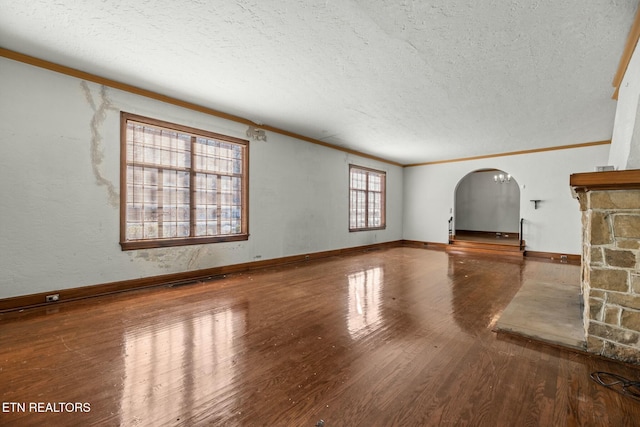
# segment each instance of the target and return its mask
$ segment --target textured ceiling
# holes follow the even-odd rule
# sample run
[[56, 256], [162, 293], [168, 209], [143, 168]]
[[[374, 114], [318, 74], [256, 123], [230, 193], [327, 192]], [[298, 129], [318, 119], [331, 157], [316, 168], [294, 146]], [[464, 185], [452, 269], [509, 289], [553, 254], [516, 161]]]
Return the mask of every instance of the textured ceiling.
[[546, 0], [471, 0], [237, 0], [147, 1], [85, 0], [0, 0], [0, 46], [5, 48], [140, 87], [333, 144], [405, 164], [434, 161], [611, 139], [616, 104], [611, 84], [637, 7], [637, 0]]

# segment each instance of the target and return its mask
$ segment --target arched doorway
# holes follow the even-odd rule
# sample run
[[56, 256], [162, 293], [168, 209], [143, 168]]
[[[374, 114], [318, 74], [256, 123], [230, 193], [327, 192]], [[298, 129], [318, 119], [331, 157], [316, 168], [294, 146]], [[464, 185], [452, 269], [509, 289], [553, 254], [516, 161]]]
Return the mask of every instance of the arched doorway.
[[471, 172], [460, 180], [455, 190], [454, 231], [457, 240], [477, 237], [519, 240], [520, 216], [520, 188], [515, 179], [505, 171], [494, 169], [484, 169]]

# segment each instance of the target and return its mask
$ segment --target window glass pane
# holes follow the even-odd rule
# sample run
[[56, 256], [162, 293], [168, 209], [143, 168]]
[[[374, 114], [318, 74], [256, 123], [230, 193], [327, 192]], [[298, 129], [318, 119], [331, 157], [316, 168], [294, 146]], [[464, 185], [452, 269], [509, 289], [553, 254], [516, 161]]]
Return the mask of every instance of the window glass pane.
[[217, 221], [212, 221], [207, 223], [207, 227], [206, 232], [208, 236], [214, 236], [218, 234], [219, 234], [217, 228]]
[[190, 234], [190, 227], [188, 222], [179, 222], [177, 225], [177, 237], [188, 237]]
[[145, 222], [143, 227], [144, 227], [143, 237], [144, 239], [148, 239], [157, 238], [158, 236], [158, 229], [157, 224], [158, 223], [149, 221], [150, 222]]
[[188, 205], [178, 205], [176, 210], [178, 223], [179, 222], [188, 221], [190, 217], [190, 206]]
[[206, 222], [197, 221], [196, 224], [195, 230], [196, 236], [206, 236]]
[[233, 155], [233, 173], [237, 175], [242, 173], [242, 165], [243, 151], [242, 147], [238, 146], [234, 146]]
[[163, 223], [162, 228], [162, 236], [166, 238], [173, 238], [177, 237], [177, 224], [173, 223]]
[[143, 235], [142, 230], [143, 230], [143, 226], [141, 222], [128, 222], [126, 231], [128, 236], [132, 239], [142, 239]]

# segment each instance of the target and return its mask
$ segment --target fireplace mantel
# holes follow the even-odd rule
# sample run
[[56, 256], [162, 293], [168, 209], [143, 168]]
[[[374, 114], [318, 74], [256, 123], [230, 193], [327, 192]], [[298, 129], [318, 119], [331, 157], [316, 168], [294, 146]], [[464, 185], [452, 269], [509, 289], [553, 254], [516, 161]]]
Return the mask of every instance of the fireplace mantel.
[[570, 186], [577, 192], [583, 192], [595, 190], [607, 190], [630, 189], [640, 189], [640, 170], [622, 170], [620, 171], [615, 171], [597, 172], [572, 174], [570, 177]]

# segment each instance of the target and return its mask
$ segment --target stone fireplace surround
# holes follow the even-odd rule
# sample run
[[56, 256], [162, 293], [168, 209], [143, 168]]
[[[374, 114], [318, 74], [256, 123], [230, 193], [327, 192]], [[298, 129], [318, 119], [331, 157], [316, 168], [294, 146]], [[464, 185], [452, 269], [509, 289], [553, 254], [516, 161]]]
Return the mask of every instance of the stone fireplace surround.
[[640, 170], [615, 171], [573, 174], [569, 179], [574, 197], [578, 199], [582, 215], [582, 253], [581, 290], [584, 303], [583, 321], [588, 352], [631, 363], [640, 364]]

